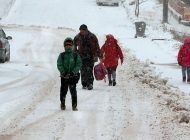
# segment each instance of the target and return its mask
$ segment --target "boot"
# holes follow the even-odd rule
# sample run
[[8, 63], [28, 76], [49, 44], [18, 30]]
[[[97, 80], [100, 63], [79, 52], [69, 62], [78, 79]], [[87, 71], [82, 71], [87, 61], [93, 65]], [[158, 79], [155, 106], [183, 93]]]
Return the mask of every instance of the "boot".
[[78, 111], [77, 107], [72, 107], [73, 112], [74, 111]]
[[87, 84], [84, 82], [82, 82], [82, 89], [87, 89]]
[[87, 90], [92, 90], [93, 89], [93, 85], [91, 84], [89, 84], [87, 88], [89, 89]]
[[78, 111], [77, 106], [77, 97], [72, 97], [72, 110], [74, 111]]
[[62, 100], [64, 101], [62, 101], [60, 106], [61, 108], [61, 110], [65, 110], [66, 108], [65, 103], [65, 99]]
[[187, 83], [190, 84], [190, 79], [187, 79]]
[[183, 77], [182, 81], [185, 82], [186, 82], [186, 77]]
[[112, 80], [109, 80], [109, 86], [112, 86]]
[[117, 85], [116, 84], [116, 81], [114, 79], [113, 81], [113, 86]]

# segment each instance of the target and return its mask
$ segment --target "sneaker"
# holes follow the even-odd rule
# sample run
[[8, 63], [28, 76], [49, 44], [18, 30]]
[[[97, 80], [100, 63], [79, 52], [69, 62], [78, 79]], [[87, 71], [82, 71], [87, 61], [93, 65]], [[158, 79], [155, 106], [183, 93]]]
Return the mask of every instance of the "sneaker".
[[113, 86], [117, 85], [116, 84], [116, 81], [114, 79], [113, 81]]
[[87, 88], [89, 89], [87, 90], [92, 90], [93, 89], [93, 85], [91, 83]]
[[61, 106], [61, 110], [65, 110], [66, 108], [66, 106], [65, 105], [61, 103], [60, 108]]
[[78, 111], [77, 107], [72, 107], [73, 112], [74, 111]]
[[109, 86], [112, 86], [112, 80], [109, 80]]

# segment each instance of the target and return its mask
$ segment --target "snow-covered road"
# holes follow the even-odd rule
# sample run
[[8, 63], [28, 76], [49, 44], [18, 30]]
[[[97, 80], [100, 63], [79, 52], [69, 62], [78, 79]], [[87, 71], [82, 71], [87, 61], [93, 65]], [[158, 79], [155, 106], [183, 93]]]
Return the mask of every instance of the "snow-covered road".
[[[59, 78], [56, 74], [54, 66], [55, 62], [50, 61], [56, 56], [59, 49], [56, 45], [49, 45], [41, 46], [42, 47], [46, 47], [47, 50], [54, 50], [52, 54], [48, 53], [53, 51], [47, 51], [48, 54], [43, 55], [44, 51], [38, 52], [38, 47], [34, 48], [28, 47], [30, 51], [25, 51], [19, 55], [22, 56], [27, 57], [29, 52], [30, 56], [26, 67], [32, 66], [27, 78], [22, 77], [24, 81], [20, 82], [16, 82], [12, 84], [8, 83], [12, 88], [8, 87], [4, 87], [5, 94], [10, 93], [15, 94], [15, 96], [10, 96], [1, 105], [5, 107], [2, 118], [2, 124], [0, 128], [1, 132], [0, 138], [9, 140], [28, 140], [37, 139], [41, 140], [68, 139], [74, 140], [75, 139], [81, 140], [88, 139], [100, 140], [133, 139], [155, 139], [165, 137], [162, 133], [166, 131], [165, 129], [160, 129], [160, 125], [158, 125], [164, 116], [163, 107], [158, 105], [157, 96], [160, 92], [153, 94], [153, 90], [139, 83], [134, 78], [133, 67], [135, 59], [128, 56], [130, 56], [127, 51], [124, 52], [126, 57], [125, 61], [132, 63], [125, 65], [118, 71], [118, 78], [119, 84], [115, 87], [110, 87], [102, 81], [96, 83], [93, 91], [88, 91], [82, 90], [80, 85], [78, 85], [79, 108], [79, 112], [73, 112], [71, 109], [70, 95], [68, 93], [67, 102], [67, 110], [63, 112], [59, 107], [59, 86], [60, 88]], [[35, 59], [35, 55], [39, 55], [41, 59]], [[40, 37], [41, 41], [45, 41], [47, 38]], [[22, 28], [21, 27], [21, 32], [27, 31]], [[44, 56], [48, 57], [43, 61]], [[49, 34], [53, 31], [49, 29]], [[26, 63], [25, 59], [22, 64]], [[68, 30], [66, 34], [70, 34]], [[126, 76], [123, 76], [123, 72]], [[58, 30], [56, 34], [60, 31]]]
[[[189, 123], [185, 123], [183, 116], [188, 116], [189, 111], [187, 103], [190, 99], [177, 89], [173, 88], [168, 84], [166, 79], [161, 79], [155, 73], [148, 63], [142, 63], [131, 53], [133, 49], [127, 49], [126, 44], [137, 46], [142, 45], [141, 47], [153, 46], [153, 51], [158, 51], [163, 49], [160, 45], [145, 39], [138, 39], [138, 41], [129, 38], [134, 35], [134, 30], [133, 25], [127, 17], [123, 7], [97, 7], [94, 0], [73, 0], [67, 1], [57, 0], [55, 1], [39, 0], [28, 1], [16, 0], [8, 15], [1, 21], [4, 29], [8, 35], [12, 35], [11, 48], [11, 61], [0, 65], [0, 120], [1, 124], [0, 129], [0, 140], [101, 140], [171, 140], [175, 139], [188, 140], [190, 133], [190, 128]], [[71, 109], [70, 93], [68, 92], [66, 103], [67, 108], [64, 112], [60, 110], [59, 92], [60, 84], [59, 74], [56, 68], [56, 62], [58, 55], [63, 49], [62, 45], [64, 39], [68, 36], [74, 37], [78, 31], [78, 26], [84, 23], [89, 24], [89, 29], [96, 33], [101, 45], [104, 41], [104, 35], [107, 33], [113, 33], [122, 41], [122, 48], [125, 58], [123, 66], [119, 65], [117, 73], [117, 86], [111, 87], [102, 81], [95, 81], [93, 91], [83, 90], [80, 83], [77, 85], [78, 96], [78, 111], [74, 113]], [[168, 62], [173, 59], [167, 58]], [[127, 39], [127, 44], [123, 43]], [[108, 20], [110, 24], [107, 24]]]
[[[10, 35], [13, 36], [13, 40], [11, 42], [11, 63], [6, 63], [1, 65], [1, 75], [0, 96], [2, 100], [0, 100], [1, 119], [3, 123], [2, 128], [7, 127], [22, 111], [20, 110], [26, 109], [22, 106], [30, 106], [33, 102], [35, 97], [40, 98], [49, 92], [54, 82], [54, 78], [58, 77], [57, 73], [56, 64], [57, 55], [62, 48], [59, 47], [59, 44], [62, 44], [62, 36], [65, 36], [65, 34], [62, 30], [54, 29], [49, 29], [37, 27], [28, 27], [10, 26], [5, 28]], [[67, 35], [73, 32], [66, 29]], [[42, 90], [47, 89], [47, 92]]]

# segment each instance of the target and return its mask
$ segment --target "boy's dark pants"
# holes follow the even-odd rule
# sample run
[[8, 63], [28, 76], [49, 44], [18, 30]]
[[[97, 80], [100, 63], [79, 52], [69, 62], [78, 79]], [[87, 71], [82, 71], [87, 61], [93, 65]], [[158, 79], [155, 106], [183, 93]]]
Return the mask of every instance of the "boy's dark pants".
[[71, 94], [72, 102], [72, 107], [77, 107], [77, 94], [76, 87], [76, 83], [73, 83], [73, 80], [71, 78], [67, 79], [61, 77], [61, 82], [60, 95], [60, 99], [61, 103], [65, 105], [65, 101], [68, 89], [69, 88]]

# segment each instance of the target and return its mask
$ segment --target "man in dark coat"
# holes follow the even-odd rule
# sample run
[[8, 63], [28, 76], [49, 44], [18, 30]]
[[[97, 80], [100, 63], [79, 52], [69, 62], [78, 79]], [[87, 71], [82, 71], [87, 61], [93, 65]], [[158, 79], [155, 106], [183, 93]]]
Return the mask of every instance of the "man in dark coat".
[[93, 80], [94, 82], [93, 70], [94, 64], [97, 60], [99, 58], [101, 62], [102, 57], [102, 53], [101, 53], [97, 37], [92, 33], [90, 32], [85, 24], [82, 24], [79, 29], [81, 31], [75, 36], [74, 41], [74, 46], [75, 46], [74, 50], [78, 52], [80, 55], [82, 61], [81, 74], [81, 82], [84, 90], [85, 89], [92, 90], [93, 88]]

